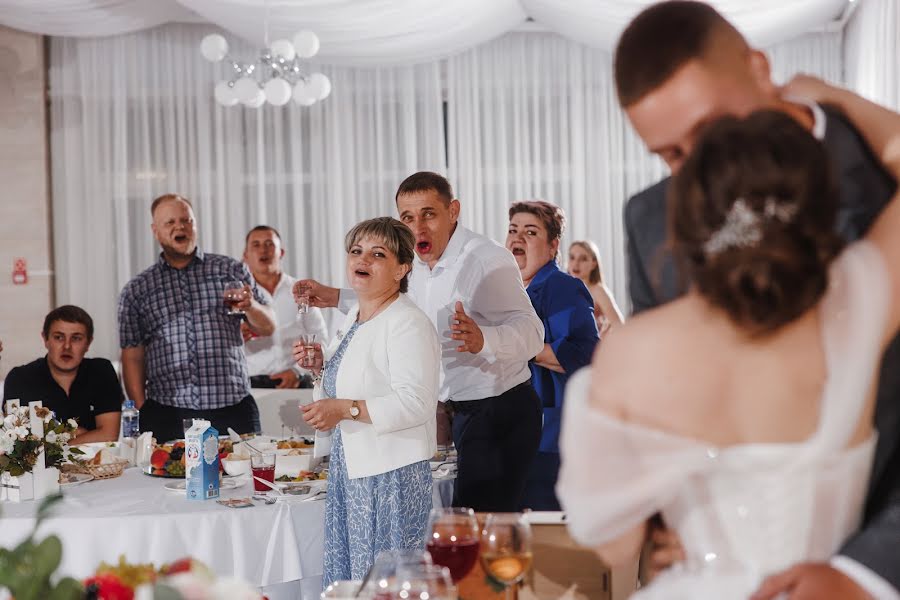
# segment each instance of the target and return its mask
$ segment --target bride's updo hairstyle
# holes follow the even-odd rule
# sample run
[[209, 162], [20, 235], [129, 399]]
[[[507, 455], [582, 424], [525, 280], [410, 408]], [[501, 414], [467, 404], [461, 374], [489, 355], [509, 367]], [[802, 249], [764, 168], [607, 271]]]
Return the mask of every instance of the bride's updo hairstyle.
[[725, 117], [707, 129], [669, 187], [669, 245], [688, 279], [709, 302], [725, 311], [733, 322], [754, 337], [771, 333], [800, 316], [817, 302], [828, 286], [828, 266], [842, 248], [843, 240], [835, 231], [838, 197], [825, 148], [795, 120], [781, 112], [761, 111], [744, 118]]

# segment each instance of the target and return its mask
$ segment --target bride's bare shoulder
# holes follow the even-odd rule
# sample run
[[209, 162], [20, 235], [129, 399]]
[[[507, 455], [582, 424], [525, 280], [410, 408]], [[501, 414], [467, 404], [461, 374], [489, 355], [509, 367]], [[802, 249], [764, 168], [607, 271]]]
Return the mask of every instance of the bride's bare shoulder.
[[700, 326], [701, 320], [690, 300], [677, 300], [661, 307], [636, 315], [603, 337], [595, 354], [592, 369], [592, 404], [619, 412], [616, 408], [631, 405], [652, 388], [658, 385], [658, 379], [668, 372], [671, 364], [691, 345], [690, 336], [692, 329]]

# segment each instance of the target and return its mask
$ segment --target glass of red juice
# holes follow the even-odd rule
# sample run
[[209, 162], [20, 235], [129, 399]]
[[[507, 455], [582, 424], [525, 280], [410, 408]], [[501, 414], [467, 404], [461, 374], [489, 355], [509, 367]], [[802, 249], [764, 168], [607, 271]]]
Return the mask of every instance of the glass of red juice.
[[[251, 455], [251, 471], [254, 476], [274, 484], [275, 462], [275, 454], [271, 452], [263, 452], [263, 453]], [[271, 489], [261, 482], [254, 479], [254, 491], [268, 491]]]
[[454, 583], [458, 582], [470, 572], [478, 559], [480, 539], [479, 528], [474, 511], [470, 508], [450, 507], [432, 509], [429, 516], [428, 526], [426, 530], [426, 548], [435, 564], [448, 568]]

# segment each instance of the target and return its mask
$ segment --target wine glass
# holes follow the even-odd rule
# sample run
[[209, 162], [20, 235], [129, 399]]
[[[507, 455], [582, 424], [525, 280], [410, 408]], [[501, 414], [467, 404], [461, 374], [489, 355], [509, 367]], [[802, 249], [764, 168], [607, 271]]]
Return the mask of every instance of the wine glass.
[[512, 599], [512, 587], [522, 581], [532, 564], [532, 533], [529, 523], [521, 513], [502, 513], [487, 515], [481, 538], [480, 558], [483, 569], [491, 577], [506, 586], [506, 600]]
[[448, 568], [454, 582], [459, 582], [471, 571], [477, 559], [479, 550], [479, 534], [478, 523], [472, 508], [455, 508], [436, 508], [431, 510], [426, 531], [426, 547], [435, 564]]
[[453, 582], [449, 569], [440, 565], [428, 564], [405, 565], [397, 570], [395, 593], [393, 597], [401, 600], [426, 598], [430, 600], [457, 600], [457, 589]]
[[229, 308], [228, 313], [230, 315], [243, 315], [244, 311], [235, 307], [245, 298], [244, 282], [238, 280], [226, 282], [223, 294], [223, 296], [225, 303]]
[[423, 550], [401, 549], [403, 550], [390, 550], [379, 553], [365, 578], [361, 587], [361, 593], [376, 600], [393, 600], [396, 589], [398, 574], [402, 571], [425, 565], [433, 565], [431, 556]]

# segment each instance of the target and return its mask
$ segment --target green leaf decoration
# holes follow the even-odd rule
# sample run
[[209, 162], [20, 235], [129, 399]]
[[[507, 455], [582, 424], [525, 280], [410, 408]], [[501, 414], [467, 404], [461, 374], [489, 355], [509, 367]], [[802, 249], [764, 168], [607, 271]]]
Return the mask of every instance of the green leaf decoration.
[[48, 600], [83, 600], [85, 592], [84, 588], [80, 582], [70, 577], [65, 577], [57, 583], [56, 587], [52, 589], [47, 597]]

